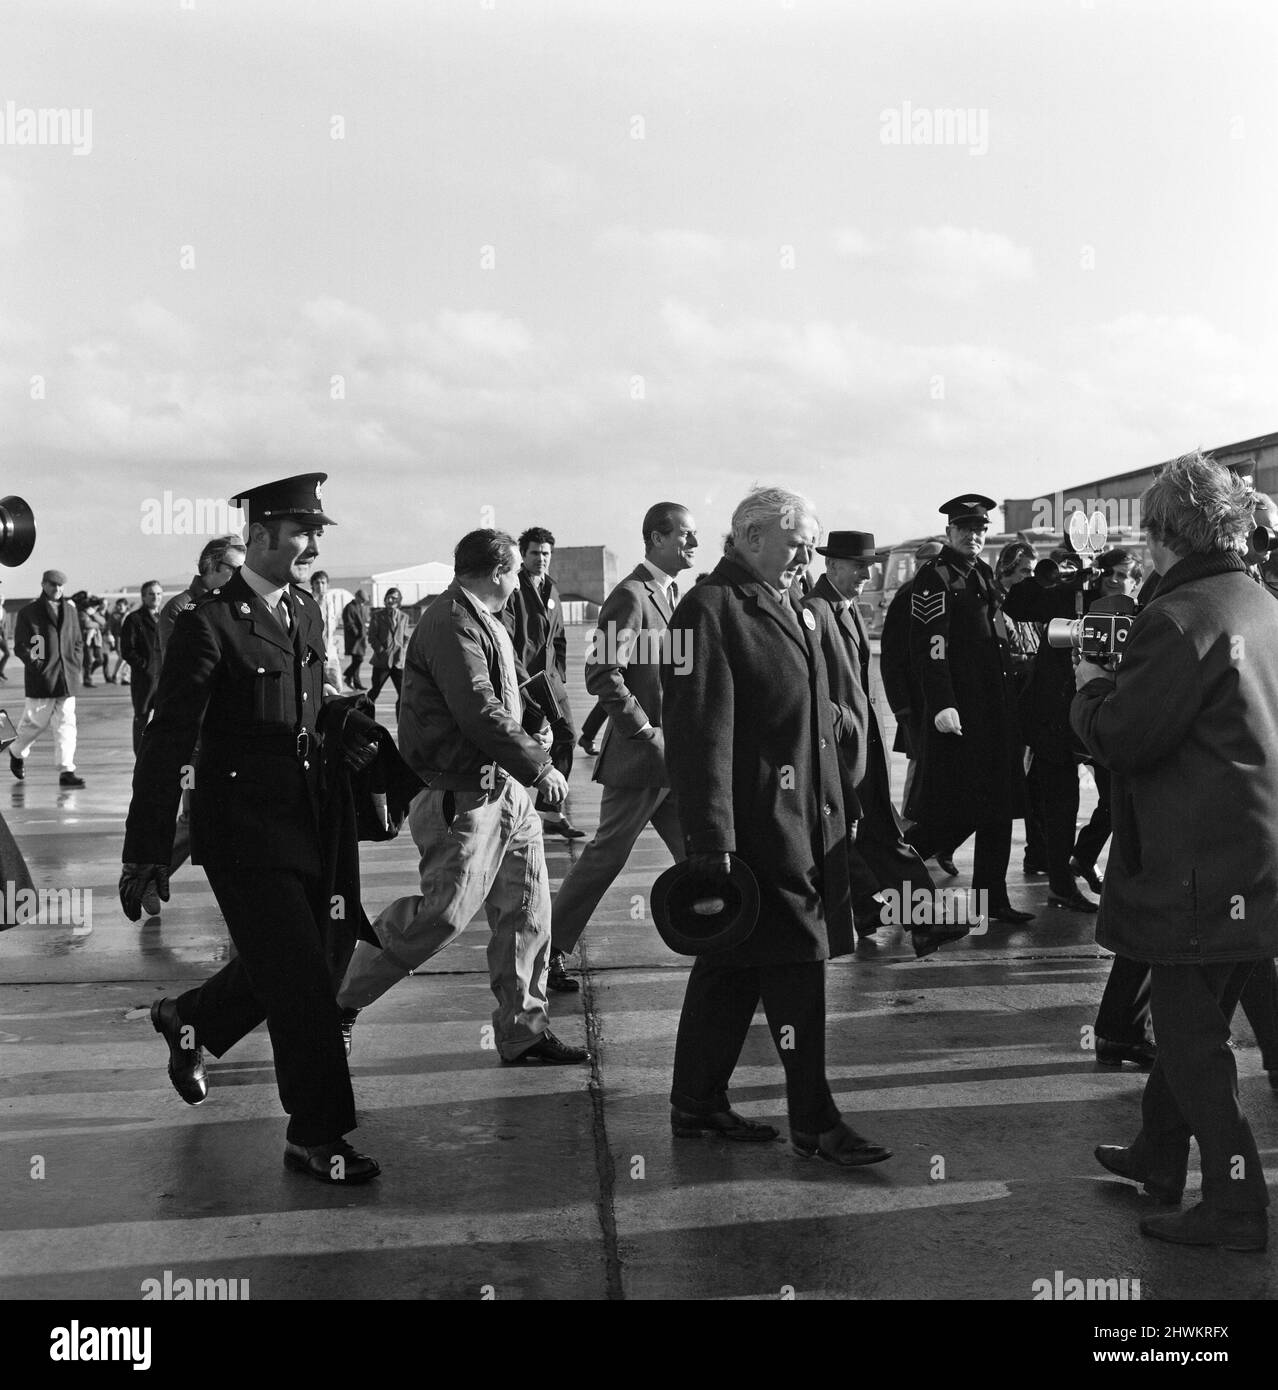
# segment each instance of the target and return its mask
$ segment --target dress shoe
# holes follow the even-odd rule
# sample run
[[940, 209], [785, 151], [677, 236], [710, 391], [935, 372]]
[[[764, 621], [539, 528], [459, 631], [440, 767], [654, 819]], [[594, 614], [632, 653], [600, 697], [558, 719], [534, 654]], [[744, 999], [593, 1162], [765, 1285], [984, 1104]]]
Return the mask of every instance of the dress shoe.
[[856, 1167], [874, 1164], [892, 1157], [891, 1151], [864, 1138], [840, 1121], [835, 1127], [818, 1135], [791, 1130], [791, 1147], [796, 1156], [807, 1158], [817, 1157], [841, 1167]]
[[965, 925], [948, 925], [942, 924], [927, 929], [912, 931], [911, 939], [916, 958], [921, 959], [934, 953], [947, 943], [960, 939], [970, 933], [972, 927]]
[[566, 817], [561, 817], [557, 820], [544, 822], [544, 828], [545, 832], [558, 835], [568, 840], [584, 838], [586, 833], [573, 825]]
[[284, 1165], [291, 1170], [305, 1173], [322, 1182], [338, 1185], [355, 1185], [365, 1183], [378, 1176], [381, 1170], [376, 1160], [358, 1152], [343, 1138], [324, 1144], [307, 1146], [287, 1142], [284, 1154]]
[[352, 1052], [353, 1038], [353, 1027], [360, 1011], [356, 1008], [341, 1008], [340, 1013], [340, 1025], [345, 1055], [349, 1058]]
[[1009, 902], [999, 906], [991, 906], [988, 913], [990, 920], [1015, 924], [1019, 924], [1034, 920], [1035, 914], [1015, 909]]
[[1209, 1208], [1204, 1202], [1186, 1211], [1145, 1217], [1139, 1222], [1142, 1235], [1177, 1244], [1204, 1247], [1217, 1247], [1238, 1252], [1256, 1252], [1266, 1250], [1269, 1223], [1265, 1211], [1234, 1211]]
[[1092, 892], [1098, 895], [1102, 892], [1102, 880], [1095, 870], [1094, 866], [1086, 866], [1076, 859], [1070, 859], [1069, 868], [1073, 873], [1082, 878]]
[[63, 771], [59, 777], [59, 786], [66, 788], [83, 788], [87, 783], [73, 771]]
[[502, 1057], [503, 1065], [523, 1065], [531, 1063], [550, 1065], [563, 1065], [583, 1063], [591, 1060], [589, 1052], [585, 1049], [567, 1046], [547, 1028], [532, 1046], [513, 1058]]
[[1096, 1063], [1101, 1066], [1120, 1067], [1123, 1061], [1132, 1062], [1139, 1070], [1150, 1071], [1156, 1059], [1157, 1049], [1154, 1043], [1146, 1041], [1135, 1044], [1122, 1044], [1097, 1037], [1095, 1045]]
[[12, 774], [19, 781], [24, 780], [25, 776], [25, 764], [24, 760], [10, 754], [9, 761]]
[[593, 739], [590, 739], [583, 736], [578, 741], [578, 745], [586, 755], [596, 757], [600, 754], [600, 749]]
[[1083, 895], [1072, 882], [1068, 887], [1063, 886], [1055, 887], [1049, 886], [1048, 904], [1053, 907], [1091, 914], [1098, 913], [1098, 905]]
[[567, 973], [564, 962], [566, 958], [563, 952], [552, 950], [549, 962], [547, 987], [550, 991], [558, 993], [574, 993], [580, 991], [580, 982]]
[[933, 855], [934, 860], [943, 873], [949, 876], [958, 876], [958, 870], [952, 857], [942, 854]]
[[1026, 857], [1023, 861], [1022, 872], [1027, 875], [1040, 875], [1048, 871], [1048, 866], [1041, 861]]
[[1118, 1177], [1144, 1185], [1144, 1191], [1164, 1205], [1178, 1205], [1182, 1199], [1183, 1183], [1180, 1189], [1149, 1180], [1133, 1161], [1129, 1149], [1121, 1146], [1099, 1145], [1094, 1150], [1094, 1156], [1103, 1168]]
[[779, 1138], [779, 1130], [770, 1125], [751, 1121], [730, 1110], [718, 1112], [703, 1117], [671, 1107], [671, 1131], [677, 1137], [695, 1137], [706, 1135], [739, 1142], [754, 1143], [771, 1142]]
[[173, 1001], [165, 998], [153, 1002], [150, 1008], [150, 1018], [156, 1031], [164, 1037], [168, 1045], [170, 1054], [168, 1074], [175, 1090], [186, 1103], [193, 1106], [202, 1103], [208, 1092], [207, 1077], [202, 1048], [183, 1048], [181, 1034], [184, 1026], [179, 1018]]

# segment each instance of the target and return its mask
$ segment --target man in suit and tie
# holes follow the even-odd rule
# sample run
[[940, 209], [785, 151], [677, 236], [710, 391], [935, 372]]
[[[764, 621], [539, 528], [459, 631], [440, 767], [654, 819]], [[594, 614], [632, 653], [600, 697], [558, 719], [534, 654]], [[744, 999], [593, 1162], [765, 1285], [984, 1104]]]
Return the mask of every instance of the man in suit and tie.
[[965, 935], [967, 928], [943, 927], [935, 910], [924, 920], [915, 920], [908, 911], [918, 888], [932, 895], [936, 887], [923, 861], [905, 841], [903, 828], [891, 800], [889, 769], [872, 687], [872, 648], [857, 600], [877, 559], [873, 534], [856, 531], [831, 531], [826, 545], [816, 549], [825, 558], [826, 570], [802, 605], [815, 611], [824, 610], [828, 620], [819, 627], [833, 702], [844, 711], [843, 728], [865, 729], [864, 747], [856, 750], [864, 761], [845, 768], [853, 783], [844, 801], [859, 817], [852, 832], [853, 902], [857, 935], [871, 937], [880, 925], [883, 902], [877, 895], [882, 888], [896, 892], [901, 922], [910, 926], [917, 955], [931, 954], [941, 943]]
[[[601, 899], [625, 865], [642, 830], [651, 821], [677, 861], [685, 857], [677, 807], [669, 785], [664, 758], [660, 669], [664, 635], [680, 596], [676, 577], [692, 567], [697, 547], [696, 522], [682, 504], [662, 502], [649, 508], [643, 520], [645, 559], [606, 597], [588, 650], [585, 671], [587, 689], [603, 706], [610, 719], [593, 776], [603, 787], [598, 831], [566, 876], [552, 904], [552, 947], [549, 988], [561, 992], [578, 990], [578, 982], [564, 971], [564, 957], [573, 950]], [[686, 659], [686, 653], [671, 653], [675, 665]]]
[[[533, 737], [548, 743], [552, 763], [566, 780], [570, 777], [576, 738], [566, 688], [566, 636], [558, 591], [549, 569], [556, 538], [547, 528], [534, 526], [523, 531], [518, 541], [522, 561], [517, 586], [501, 616], [514, 644], [521, 682], [543, 674], [554, 706], [543, 710], [524, 691], [524, 729]], [[542, 815], [544, 830], [567, 839], [584, 838], [585, 833], [573, 825], [568, 814], [567, 800], [553, 808], [539, 795], [537, 809]]]
[[[169, 1079], [188, 1105], [200, 1104], [208, 1094], [203, 1048], [220, 1057], [265, 1020], [269, 1029], [281, 1104], [290, 1117], [283, 1163], [324, 1182], [350, 1185], [376, 1178], [380, 1166], [343, 1138], [356, 1124], [353, 1094], [324, 943], [331, 906], [324, 879], [319, 825], [320, 765], [317, 719], [323, 698], [325, 645], [321, 610], [305, 586], [328, 518], [322, 510], [320, 487], [326, 474], [306, 474], [257, 487], [235, 499], [248, 515], [246, 560], [228, 581], [178, 617], [165, 654], [151, 720], [141, 739], [126, 829], [119, 894], [126, 917], [137, 922], [144, 900], [157, 893], [165, 902], [180, 795], [192, 762], [191, 860], [203, 865], [238, 955], [214, 976], [176, 998], [152, 1003], [151, 1023], [169, 1045]], [[369, 760], [376, 749], [351, 750], [352, 765]]]

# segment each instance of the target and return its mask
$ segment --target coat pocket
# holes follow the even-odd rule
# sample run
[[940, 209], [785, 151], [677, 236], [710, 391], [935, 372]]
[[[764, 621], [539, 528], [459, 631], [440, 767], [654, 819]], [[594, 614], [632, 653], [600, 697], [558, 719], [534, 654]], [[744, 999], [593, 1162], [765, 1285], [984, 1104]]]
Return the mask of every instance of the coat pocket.
[[280, 724], [288, 722], [284, 699], [283, 671], [259, 670], [255, 675], [253, 689], [253, 717], [257, 724]]

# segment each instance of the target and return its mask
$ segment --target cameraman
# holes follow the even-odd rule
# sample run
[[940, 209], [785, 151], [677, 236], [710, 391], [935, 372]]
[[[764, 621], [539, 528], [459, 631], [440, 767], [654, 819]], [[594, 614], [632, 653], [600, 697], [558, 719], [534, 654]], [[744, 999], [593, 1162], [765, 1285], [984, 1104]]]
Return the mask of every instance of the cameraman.
[[1228, 1044], [1232, 1014], [1254, 966], [1278, 950], [1278, 859], [1255, 851], [1278, 840], [1278, 766], [1269, 754], [1278, 733], [1278, 660], [1270, 596], [1249, 577], [1242, 553], [1251, 527], [1248, 486], [1195, 452], [1166, 465], [1141, 500], [1151, 558], [1162, 579], [1155, 600], [1137, 616], [1117, 674], [1084, 660], [1079, 665], [1071, 723], [1086, 747], [1112, 771], [1115, 835], [1098, 925], [1098, 943], [1126, 958], [1151, 962], [1151, 1010], [1160, 1047], [1142, 1101], [1142, 1129], [1130, 1147], [1099, 1146], [1095, 1153], [1102, 1166], [1168, 1202], [1180, 1201], [1193, 1136], [1201, 1154], [1203, 1202], [1187, 1212], [1148, 1217], [1141, 1221], [1142, 1234], [1180, 1244], [1258, 1251], [1266, 1246], [1268, 1196], [1260, 1155], [1238, 1099], [1236, 1065]]
[[[1032, 803], [1043, 807], [1050, 905], [1081, 912], [1094, 913], [1098, 906], [1080, 891], [1074, 874], [1081, 874], [1096, 892], [1101, 888], [1094, 871], [1096, 857], [1108, 836], [1108, 775], [1103, 767], [1094, 767], [1099, 800], [1096, 814], [1076, 841], [1079, 795], [1078, 768], [1086, 756], [1070, 728], [1070, 709], [1074, 692], [1073, 654], [1069, 649], [1053, 648], [1045, 641], [1040, 644], [1029, 683], [1021, 699], [1021, 722], [1032, 757], [1029, 773]], [[1100, 598], [1131, 591], [1135, 559], [1130, 552], [1119, 547], [1100, 556], [1095, 575], [1084, 569], [1046, 590], [1037, 583], [1020, 583], [1009, 588], [1002, 602], [1006, 617], [1018, 623], [1084, 616]]]

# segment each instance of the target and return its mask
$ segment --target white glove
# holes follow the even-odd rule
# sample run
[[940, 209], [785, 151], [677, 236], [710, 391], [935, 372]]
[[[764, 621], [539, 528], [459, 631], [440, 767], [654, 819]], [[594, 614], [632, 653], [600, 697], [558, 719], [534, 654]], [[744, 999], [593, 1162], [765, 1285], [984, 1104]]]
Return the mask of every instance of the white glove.
[[939, 732], [947, 734], [962, 735], [961, 723], [958, 710], [952, 706], [938, 712], [934, 719], [934, 726]]

